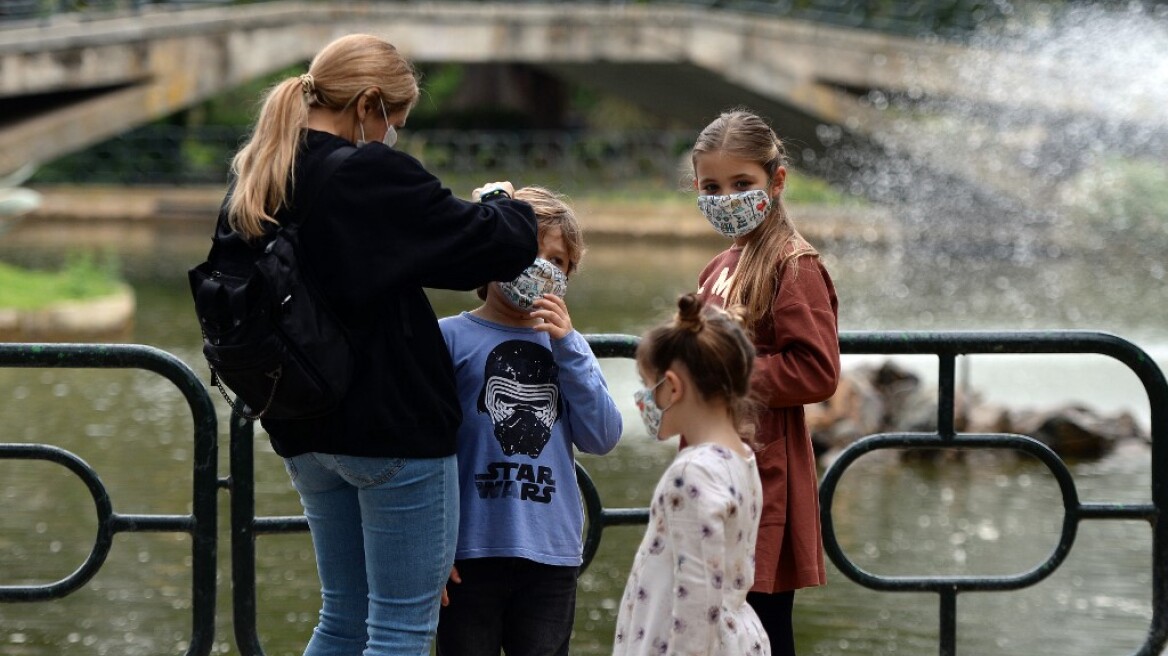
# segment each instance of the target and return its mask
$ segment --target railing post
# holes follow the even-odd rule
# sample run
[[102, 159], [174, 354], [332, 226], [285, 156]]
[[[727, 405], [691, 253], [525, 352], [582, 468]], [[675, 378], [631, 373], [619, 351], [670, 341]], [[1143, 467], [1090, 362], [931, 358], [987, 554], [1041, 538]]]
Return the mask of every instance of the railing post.
[[258, 638], [256, 595], [256, 545], [255, 522], [254, 442], [254, 428], [252, 422], [233, 412], [229, 420], [230, 485], [233, 624], [235, 640], [241, 656], [262, 656], [264, 652]]
[[940, 639], [939, 652], [940, 656], [956, 656], [956, 602], [957, 592], [955, 588], [950, 588], [941, 591], [939, 595], [939, 629]]

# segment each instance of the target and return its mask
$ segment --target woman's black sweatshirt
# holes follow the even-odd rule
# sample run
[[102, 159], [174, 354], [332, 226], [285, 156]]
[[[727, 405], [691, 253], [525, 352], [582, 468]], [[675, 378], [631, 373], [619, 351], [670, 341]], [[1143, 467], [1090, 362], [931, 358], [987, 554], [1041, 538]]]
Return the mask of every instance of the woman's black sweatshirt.
[[[316, 198], [307, 198], [314, 184], [295, 184], [290, 208], [278, 212], [276, 218], [284, 223], [300, 208], [312, 208], [300, 229], [302, 267], [349, 330], [357, 359], [354, 377], [340, 408], [333, 414], [311, 419], [261, 420], [277, 454], [287, 457], [309, 452], [378, 457], [441, 457], [455, 454], [455, 433], [461, 419], [451, 359], [423, 287], [472, 290], [490, 281], [512, 280], [534, 260], [538, 249], [536, 222], [529, 204], [504, 198], [476, 204], [455, 197], [412, 156], [374, 142], [359, 148], [339, 165]], [[307, 130], [296, 160], [296, 181], [300, 183], [334, 150], [351, 143], [333, 134]]]

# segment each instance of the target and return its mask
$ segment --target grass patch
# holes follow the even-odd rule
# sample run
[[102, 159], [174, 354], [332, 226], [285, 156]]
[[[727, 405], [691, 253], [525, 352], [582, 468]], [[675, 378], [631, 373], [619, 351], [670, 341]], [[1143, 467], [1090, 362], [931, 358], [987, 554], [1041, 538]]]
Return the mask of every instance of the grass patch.
[[69, 256], [61, 270], [55, 272], [24, 269], [0, 262], [0, 308], [27, 310], [39, 309], [61, 301], [90, 299], [109, 295], [117, 291], [123, 283], [119, 274], [116, 260], [111, 256], [98, 260], [88, 253]]
[[[511, 171], [487, 170], [471, 174], [439, 170], [433, 171], [456, 195], [466, 198], [474, 188], [493, 180], [509, 180], [518, 187], [528, 184], [541, 185], [569, 196], [569, 201], [581, 200], [596, 204], [607, 201], [683, 205], [687, 207], [695, 207], [696, 190], [687, 187], [680, 173], [676, 179], [649, 176], [620, 179], [612, 179], [599, 176], [580, 176], [569, 178], [554, 171]], [[783, 198], [788, 205], [814, 205], [834, 207], [862, 207], [868, 203], [865, 199], [844, 193], [833, 187], [824, 179], [807, 176], [797, 172], [789, 172]]]
[[801, 205], [815, 205], [836, 207], [841, 206], [855, 207], [867, 205], [866, 199], [853, 195], [842, 193], [822, 178], [809, 177], [795, 172], [789, 172], [783, 197], [787, 203]]

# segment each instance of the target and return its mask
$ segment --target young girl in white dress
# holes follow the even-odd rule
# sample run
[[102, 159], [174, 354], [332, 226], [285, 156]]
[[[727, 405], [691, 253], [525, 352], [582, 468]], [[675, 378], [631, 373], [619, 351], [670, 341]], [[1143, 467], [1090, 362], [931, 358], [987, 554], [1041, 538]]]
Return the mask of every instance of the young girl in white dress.
[[679, 298], [677, 315], [672, 320], [647, 332], [638, 347], [635, 359], [645, 388], [636, 393], [636, 402], [650, 436], [660, 440], [684, 433], [687, 443], [662, 476], [654, 491], [646, 533], [637, 552], [620, 606], [614, 641], [614, 655], [677, 654], [741, 656], [770, 654], [769, 642], [757, 615], [745, 600], [754, 580], [754, 552], [761, 508], [761, 483], [753, 451], [749, 445], [749, 383], [756, 350], [736, 317], [714, 306], [704, 306], [696, 296], [688, 294]]

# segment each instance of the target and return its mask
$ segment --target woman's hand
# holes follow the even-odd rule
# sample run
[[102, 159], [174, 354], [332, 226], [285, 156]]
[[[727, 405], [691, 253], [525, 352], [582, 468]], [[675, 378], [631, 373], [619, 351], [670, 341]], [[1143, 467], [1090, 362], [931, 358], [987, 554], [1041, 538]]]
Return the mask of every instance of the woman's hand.
[[542, 319], [542, 323], [535, 325], [533, 330], [546, 332], [555, 340], [561, 339], [570, 333], [573, 329], [569, 313], [565, 303], [562, 298], [551, 294], [545, 294], [533, 302], [534, 311], [530, 313], [530, 317]]
[[514, 197], [514, 188], [511, 182], [507, 181], [497, 181], [484, 184], [484, 185], [473, 190], [471, 197], [471, 201], [478, 202], [485, 196], [496, 191], [503, 191], [509, 199]]

